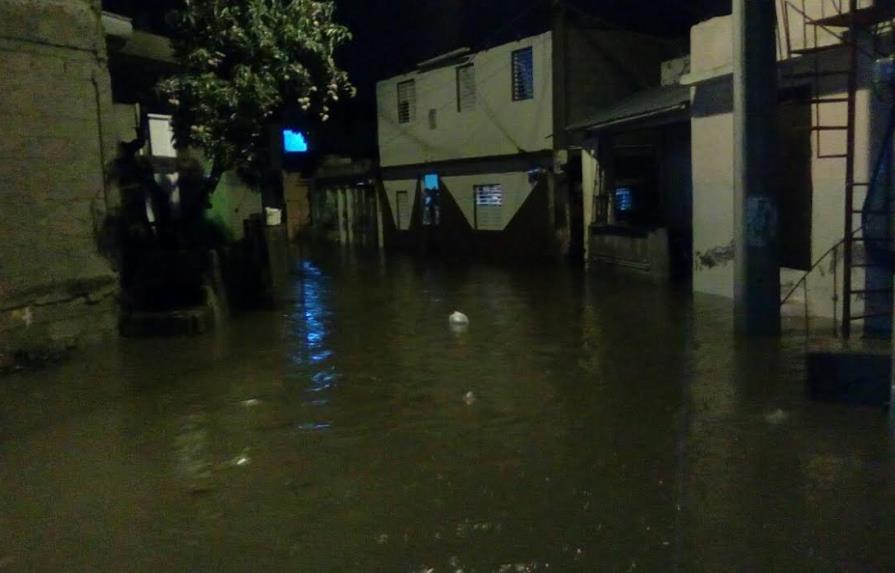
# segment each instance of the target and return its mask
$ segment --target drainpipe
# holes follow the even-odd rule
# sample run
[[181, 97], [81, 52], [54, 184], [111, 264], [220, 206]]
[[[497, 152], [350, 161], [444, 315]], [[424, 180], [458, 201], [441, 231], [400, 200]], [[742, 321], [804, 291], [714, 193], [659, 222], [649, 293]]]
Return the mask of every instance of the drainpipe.
[[775, 189], [777, 77], [775, 22], [775, 0], [733, 0], [734, 35], [734, 115], [735, 163], [734, 167], [735, 227], [735, 324], [738, 333], [751, 336], [772, 336], [780, 334], [780, 277], [777, 198]]

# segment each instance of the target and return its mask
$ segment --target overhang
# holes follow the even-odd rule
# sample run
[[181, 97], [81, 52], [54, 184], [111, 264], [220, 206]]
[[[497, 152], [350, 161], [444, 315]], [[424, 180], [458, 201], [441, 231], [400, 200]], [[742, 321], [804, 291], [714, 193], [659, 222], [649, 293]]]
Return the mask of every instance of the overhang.
[[585, 120], [568, 126], [568, 131], [598, 131], [630, 124], [666, 118], [675, 120], [690, 108], [690, 86], [675, 85], [651, 89], [637, 93], [597, 112]]

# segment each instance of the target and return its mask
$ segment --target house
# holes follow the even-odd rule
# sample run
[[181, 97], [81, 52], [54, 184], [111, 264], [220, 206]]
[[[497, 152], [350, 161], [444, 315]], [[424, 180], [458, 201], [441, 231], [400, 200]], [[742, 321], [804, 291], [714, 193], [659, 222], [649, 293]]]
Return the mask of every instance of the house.
[[576, 140], [564, 128], [598, 109], [630, 94], [660, 84], [659, 63], [680, 54], [680, 43], [633, 33], [590, 27], [589, 22], [558, 9], [550, 31], [479, 51], [463, 48], [419, 64], [413, 71], [379, 82], [377, 87], [379, 148], [386, 212], [383, 218], [391, 246], [447, 254], [525, 257], [558, 257], [581, 252], [581, 197]]
[[[111, 81], [113, 105], [111, 111], [112, 132], [108, 135], [117, 143], [132, 141], [136, 136], [137, 130], [142, 128], [147, 136], [146, 146], [140, 152], [150, 160], [158, 176], [167, 180], [176, 193], [178, 171], [183, 165], [183, 160], [192, 157], [201, 161], [201, 154], [194, 151], [177, 150], [174, 145], [172, 119], [167, 102], [160, 100], [155, 89], [157, 82], [164, 77], [177, 72], [178, 67], [169, 38], [146, 31], [135, 29], [130, 18], [108, 12], [102, 12], [102, 21], [107, 40], [109, 73]], [[226, 236], [235, 241], [244, 237], [244, 220], [263, 211], [261, 195], [243, 183], [233, 171], [224, 174], [212, 197], [209, 216]]]
[[692, 266], [692, 199], [690, 125], [690, 87], [680, 85], [681, 77], [691, 69], [689, 56], [661, 63], [662, 85], [620, 100], [570, 127], [570, 131], [584, 134], [581, 168], [584, 198], [583, 215], [585, 259], [590, 267], [598, 267], [603, 271], [617, 269], [658, 280], [676, 279], [689, 280]]
[[[778, 197], [781, 282], [785, 315], [836, 319], [843, 334], [863, 325], [866, 334], [891, 331], [892, 272], [875, 257], [881, 247], [890, 250], [891, 148], [892, 72], [892, 50], [885, 41], [885, 25], [893, 16], [891, 4], [861, 0], [855, 13], [848, 12], [848, 3], [777, 1], [779, 69], [767, 71], [778, 74]], [[695, 292], [734, 297], [734, 206], [733, 202], [734, 140], [732, 85], [732, 18], [721, 17], [696, 25], [691, 32], [692, 70], [682, 81], [691, 86], [693, 206], [693, 288]], [[854, 91], [849, 88], [849, 78], [855, 78]], [[854, 118], [847, 112], [854, 105]]]
[[344, 157], [326, 156], [315, 172], [309, 194], [310, 229], [314, 239], [329, 243], [373, 249], [384, 247], [384, 236], [381, 201], [384, 195], [381, 191], [381, 184], [375, 164], [370, 160], [354, 160]]

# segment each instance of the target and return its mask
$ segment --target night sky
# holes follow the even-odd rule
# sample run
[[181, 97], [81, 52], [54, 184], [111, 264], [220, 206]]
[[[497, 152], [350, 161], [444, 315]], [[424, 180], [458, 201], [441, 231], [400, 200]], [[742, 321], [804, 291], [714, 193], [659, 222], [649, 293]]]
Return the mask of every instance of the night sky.
[[[330, 150], [356, 156], [375, 156], [375, 85], [377, 81], [413, 69], [418, 62], [460, 47], [484, 48], [545, 31], [549, 28], [550, 0], [336, 0], [338, 20], [349, 27], [354, 35], [354, 41], [343, 49], [339, 60], [359, 90], [357, 99], [336, 112], [327, 141]], [[730, 0], [565, 0], [580, 17], [630, 30], [673, 36], [686, 36], [691, 25], [705, 18], [730, 12]], [[137, 28], [165, 33], [165, 13], [179, 4], [179, 0], [103, 0], [104, 9], [134, 17]]]

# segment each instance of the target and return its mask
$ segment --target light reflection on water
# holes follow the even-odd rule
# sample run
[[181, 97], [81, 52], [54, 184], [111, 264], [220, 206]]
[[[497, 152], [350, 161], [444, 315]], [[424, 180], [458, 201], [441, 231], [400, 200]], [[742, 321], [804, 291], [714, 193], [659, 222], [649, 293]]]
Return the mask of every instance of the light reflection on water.
[[[312, 262], [305, 260], [300, 263], [299, 271], [296, 281], [296, 305], [288, 325], [292, 331], [290, 353], [291, 365], [308, 380], [307, 386], [304, 390], [309, 396], [304, 403], [314, 406], [326, 406], [329, 402], [329, 398], [325, 396], [334, 386], [338, 378], [337, 368], [331, 363], [333, 352], [327, 345], [328, 341], [327, 325], [332, 316], [327, 306], [328, 280], [323, 271]], [[331, 422], [300, 423], [299, 429], [318, 431], [332, 428]]]

